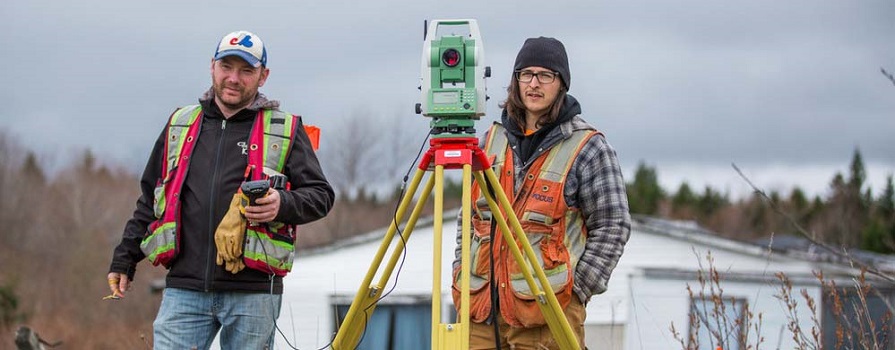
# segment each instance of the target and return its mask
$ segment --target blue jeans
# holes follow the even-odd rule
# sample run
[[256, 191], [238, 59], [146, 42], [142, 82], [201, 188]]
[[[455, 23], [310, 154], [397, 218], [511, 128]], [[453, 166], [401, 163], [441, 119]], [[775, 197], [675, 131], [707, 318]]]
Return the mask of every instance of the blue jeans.
[[282, 296], [262, 293], [216, 292], [201, 292], [166, 287], [158, 314], [153, 324], [154, 330], [154, 349], [158, 350], [177, 349], [208, 349], [219, 329], [221, 349], [272, 349], [275, 332], [275, 321], [279, 314]]

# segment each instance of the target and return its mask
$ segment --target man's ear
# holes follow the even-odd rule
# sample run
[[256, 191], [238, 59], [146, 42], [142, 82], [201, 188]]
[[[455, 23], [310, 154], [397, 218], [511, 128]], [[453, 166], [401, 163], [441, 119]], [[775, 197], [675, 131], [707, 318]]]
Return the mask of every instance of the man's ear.
[[262, 87], [265, 83], [269, 75], [269, 68], [263, 67], [261, 70], [261, 76], [259, 82], [259, 87]]

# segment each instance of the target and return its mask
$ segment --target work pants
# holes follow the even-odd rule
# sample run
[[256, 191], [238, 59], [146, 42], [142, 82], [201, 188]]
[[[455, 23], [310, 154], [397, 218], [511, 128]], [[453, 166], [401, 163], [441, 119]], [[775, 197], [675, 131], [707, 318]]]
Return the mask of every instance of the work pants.
[[[499, 327], [501, 344], [499, 349], [526, 350], [558, 350], [559, 346], [555, 341], [548, 325], [531, 328], [522, 328], [512, 327], [506, 323], [502, 316], [496, 316]], [[586, 317], [586, 312], [583, 304], [578, 300], [577, 296], [573, 295], [569, 306], [565, 309], [564, 313], [577, 340], [580, 349], [584, 349], [584, 321]], [[494, 350], [496, 344], [494, 340], [494, 328], [492, 324], [472, 322], [470, 332], [470, 350]]]
[[220, 329], [220, 346], [221, 350], [235, 349], [272, 349], [275, 329], [275, 321], [279, 314], [282, 296], [265, 293], [218, 292], [203, 292], [166, 287], [158, 314], [153, 324], [153, 342], [155, 350], [178, 349], [209, 349], [216, 335]]

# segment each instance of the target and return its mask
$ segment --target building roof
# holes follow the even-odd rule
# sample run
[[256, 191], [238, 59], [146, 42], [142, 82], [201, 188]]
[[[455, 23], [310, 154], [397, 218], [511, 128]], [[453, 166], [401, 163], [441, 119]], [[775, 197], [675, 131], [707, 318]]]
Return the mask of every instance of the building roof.
[[671, 220], [642, 215], [632, 215], [635, 228], [645, 232], [673, 237], [719, 249], [724, 249], [757, 256], [778, 255], [810, 262], [832, 264], [855, 269], [860, 269], [861, 264], [872, 267], [884, 273], [895, 274], [895, 256], [874, 253], [857, 249], [848, 249], [843, 252], [835, 252], [804, 237], [789, 235], [776, 235], [751, 241], [745, 241], [722, 237], [716, 233], [706, 229], [694, 221]]
[[[724, 237], [699, 225], [696, 221], [684, 220], [673, 220], [644, 215], [634, 214], [632, 218], [632, 231], [664, 236], [705, 246], [717, 250], [725, 250], [759, 257], [778, 256], [810, 262], [832, 264], [847, 268], [860, 268], [843, 255], [831, 252], [803, 237], [788, 235], [778, 235], [751, 241], [745, 241]], [[384, 227], [376, 230], [334, 242], [325, 246], [304, 250], [303, 255], [317, 255], [357, 245], [381, 241], [388, 228]], [[895, 273], [895, 256], [878, 254], [850, 248], [847, 252], [848, 257], [886, 273]], [[432, 226], [434, 218], [430, 216], [418, 220], [413, 230], [417, 231]], [[442, 219], [446, 222], [455, 220], [458, 209], [448, 209]], [[406, 222], [401, 222], [402, 230]]]

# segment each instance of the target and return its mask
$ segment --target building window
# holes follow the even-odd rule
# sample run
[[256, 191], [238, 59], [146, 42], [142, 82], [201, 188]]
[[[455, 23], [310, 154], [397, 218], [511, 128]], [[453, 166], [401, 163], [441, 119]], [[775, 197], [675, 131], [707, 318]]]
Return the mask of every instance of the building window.
[[855, 349], [862, 348], [895, 349], [895, 344], [892, 340], [892, 336], [895, 329], [893, 318], [888, 305], [895, 305], [895, 290], [880, 289], [875, 292], [866, 292], [863, 298], [855, 288], [838, 288], [838, 293], [834, 293], [827, 285], [824, 289], [824, 297], [822, 322], [823, 348], [828, 349]]
[[745, 299], [737, 298], [712, 299], [695, 297], [691, 299], [690, 316], [691, 334], [695, 334], [695, 345], [691, 339], [690, 349], [714, 350], [720, 347], [726, 350], [738, 350], [742, 348], [743, 323], [744, 311], [747, 306]]
[[[361, 350], [368, 349], [372, 350], [387, 349], [425, 349], [431, 347], [431, 304], [378, 304], [364, 330], [357, 330], [363, 334], [359, 344], [356, 349]], [[339, 324], [347, 315], [350, 305], [336, 305]]]

